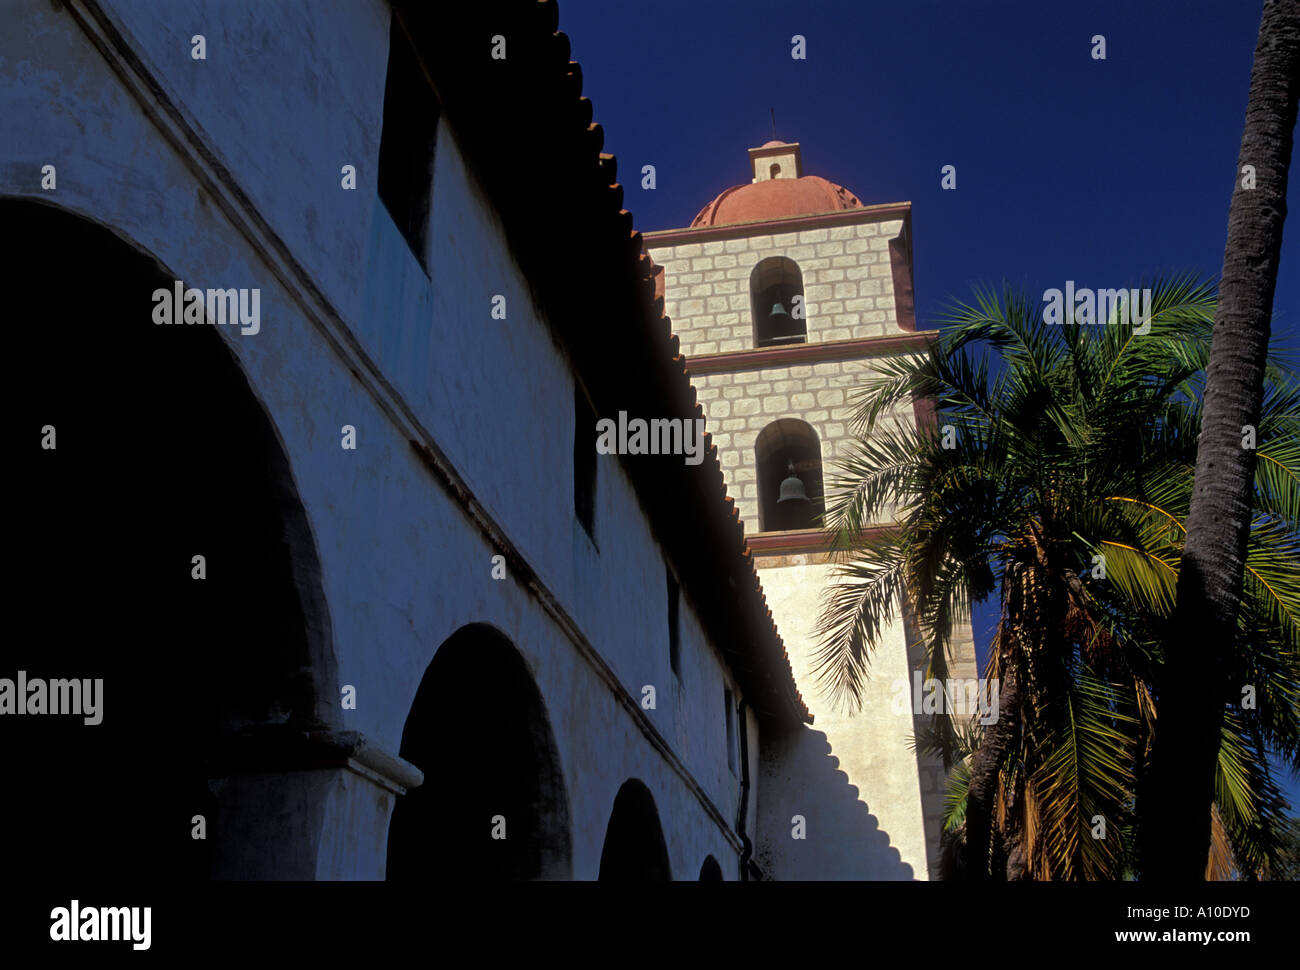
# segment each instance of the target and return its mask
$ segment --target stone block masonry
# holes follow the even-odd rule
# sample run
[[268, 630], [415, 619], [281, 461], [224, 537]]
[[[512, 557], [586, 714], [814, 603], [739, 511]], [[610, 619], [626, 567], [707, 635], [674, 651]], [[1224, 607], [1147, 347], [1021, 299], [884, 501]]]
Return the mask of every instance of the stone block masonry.
[[[844, 360], [731, 373], [699, 374], [693, 378], [711, 436], [721, 455], [742, 451], [750, 457], [738, 463], [723, 462], [728, 492], [735, 500], [748, 532], [758, 532], [757, 474], [752, 452], [759, 433], [771, 422], [793, 416], [810, 424], [821, 442], [824, 479], [828, 486], [835, 472], [834, 462], [848, 454], [852, 436], [850, 432], [855, 405], [852, 392], [867, 376], [879, 372], [866, 361]], [[909, 406], [893, 412], [890, 419], [910, 423], [916, 420]]]
[[809, 343], [866, 338], [898, 332], [898, 321], [888, 244], [903, 231], [900, 219], [786, 233], [774, 233], [738, 239], [659, 246], [648, 240], [647, 252], [665, 271], [665, 309], [686, 357], [754, 349], [754, 327], [750, 282], [755, 267], [764, 259], [782, 255], [795, 261], [801, 269]]

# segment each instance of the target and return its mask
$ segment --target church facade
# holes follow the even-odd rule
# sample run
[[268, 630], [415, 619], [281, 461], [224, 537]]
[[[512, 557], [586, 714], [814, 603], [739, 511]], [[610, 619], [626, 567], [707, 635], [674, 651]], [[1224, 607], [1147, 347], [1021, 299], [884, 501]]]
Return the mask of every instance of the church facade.
[[[785, 457], [808, 487], [814, 443], [828, 462], [844, 429], [839, 395], [871, 355], [910, 348], [898, 276], [877, 273], [908, 223], [896, 207], [835, 210], [826, 225], [730, 235], [716, 212], [692, 230], [643, 238], [635, 229], [552, 2], [467, 8], [453, 30], [427, 4], [367, 2], [318, 7], [194, 0], [166, 16], [132, 0], [16, 0], [0, 10], [0, 213], [19, 246], [4, 270], [32, 389], [13, 396], [29, 513], [14, 542], [32, 566], [15, 594], [43, 625], [40, 639], [5, 646], [0, 679], [89, 678], [100, 684], [101, 722], [53, 718], [31, 706], [0, 716], [0, 739], [40, 798], [5, 804], [3, 820], [35, 865], [163, 879], [925, 879], [930, 863], [923, 803], [933, 781], [905, 746], [912, 718], [840, 720], [817, 709], [806, 670], [813, 605], [828, 568], [810, 528], [764, 520], [769, 468]], [[802, 280], [764, 270], [764, 292], [808, 300], [807, 341], [778, 353], [845, 345], [819, 360], [723, 360], [744, 352], [748, 287], [694, 297], [685, 275], [754, 267], [765, 249], [801, 266]], [[701, 456], [598, 454], [596, 422], [622, 413], [683, 428], [706, 422]], [[849, 298], [816, 262], [851, 257], [866, 272]], [[138, 785], [117, 783], [126, 756], [144, 761]], [[85, 844], [58, 857], [59, 834], [74, 826]], [[92, 581], [74, 565], [89, 549], [100, 566]], [[887, 670], [907, 677], [902, 634]], [[95, 313], [63, 313], [73, 293]]]

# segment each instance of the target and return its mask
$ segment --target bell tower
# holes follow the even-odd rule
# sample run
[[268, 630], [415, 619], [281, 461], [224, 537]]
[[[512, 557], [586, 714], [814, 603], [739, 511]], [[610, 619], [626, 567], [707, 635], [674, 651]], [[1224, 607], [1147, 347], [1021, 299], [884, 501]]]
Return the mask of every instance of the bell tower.
[[[785, 643], [800, 691], [816, 719], [813, 727], [784, 738], [756, 788], [765, 841], [757, 847], [759, 862], [777, 878], [926, 879], [937, 873], [944, 776], [941, 764], [916, 755], [910, 739], [930, 717], [913, 710], [913, 673], [920, 665], [919, 652], [908, 653], [915, 636], [898, 620], [872, 658], [862, 709], [852, 713], [837, 709], [811, 672], [818, 642], [816, 626], [834, 567], [821, 523], [826, 487], [851, 440], [851, 389], [874, 372], [876, 360], [926, 349], [936, 333], [916, 330], [913, 308], [910, 202], [866, 205], [845, 187], [803, 171], [800, 144], [773, 141], [749, 150], [751, 181], [722, 191], [686, 228], [644, 234], [647, 251], [656, 264], [656, 294], [663, 297], [724, 467], [729, 495], [735, 499], [770, 607]], [[956, 633], [952, 677], [978, 677], [969, 623]], [[928, 402], [920, 401], [891, 416], [912, 423], [931, 420]], [[787, 839], [795, 814], [807, 819], [806, 840]]]

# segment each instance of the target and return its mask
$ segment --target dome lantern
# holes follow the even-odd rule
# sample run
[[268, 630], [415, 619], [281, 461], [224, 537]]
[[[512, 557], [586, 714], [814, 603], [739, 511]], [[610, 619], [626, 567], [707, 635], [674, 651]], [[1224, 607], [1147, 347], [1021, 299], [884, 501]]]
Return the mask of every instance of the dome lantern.
[[818, 176], [803, 175], [799, 143], [772, 141], [749, 151], [753, 176], [750, 183], [728, 188], [700, 211], [692, 222], [690, 228], [763, 222], [863, 208], [863, 203], [845, 187]]

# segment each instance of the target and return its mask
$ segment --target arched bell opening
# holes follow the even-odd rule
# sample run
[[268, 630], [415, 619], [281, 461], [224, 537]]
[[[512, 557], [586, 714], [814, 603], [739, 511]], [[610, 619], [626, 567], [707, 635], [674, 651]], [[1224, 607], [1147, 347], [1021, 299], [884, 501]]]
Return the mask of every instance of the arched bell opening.
[[821, 526], [824, 509], [823, 481], [820, 442], [814, 429], [804, 421], [788, 418], [772, 422], [760, 432], [755, 445], [758, 481], [760, 527], [762, 531], [781, 531], [815, 529]]
[[806, 342], [807, 337], [806, 310], [804, 303], [802, 274], [797, 264], [787, 257], [775, 256], [760, 261], [751, 273], [750, 284], [752, 318], [754, 323], [754, 340], [756, 348]]

